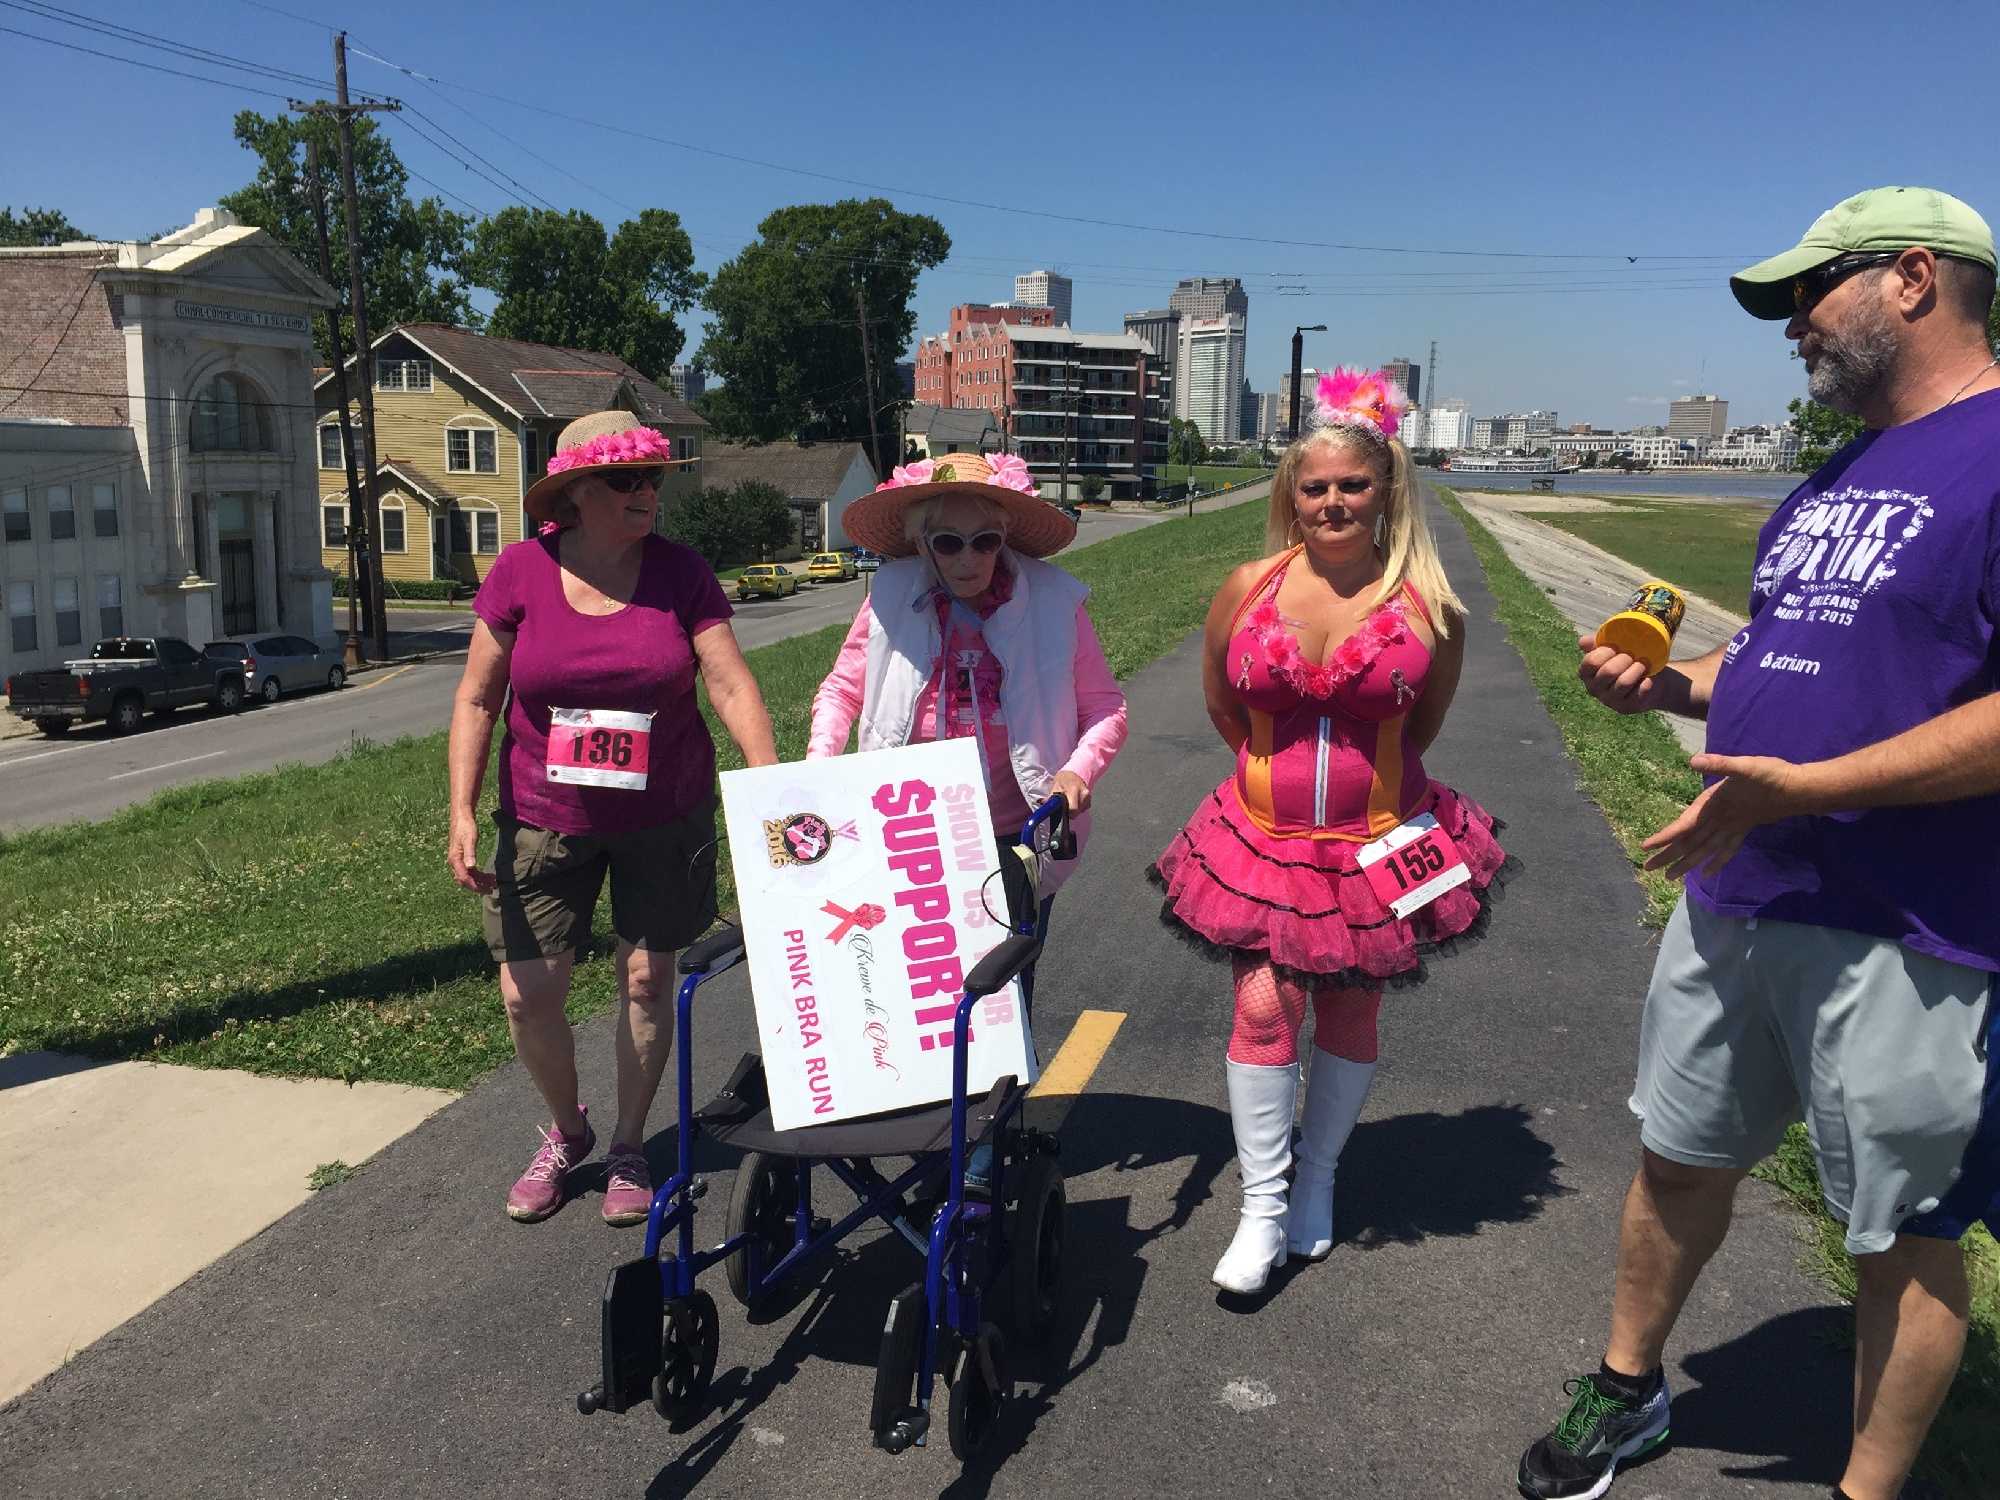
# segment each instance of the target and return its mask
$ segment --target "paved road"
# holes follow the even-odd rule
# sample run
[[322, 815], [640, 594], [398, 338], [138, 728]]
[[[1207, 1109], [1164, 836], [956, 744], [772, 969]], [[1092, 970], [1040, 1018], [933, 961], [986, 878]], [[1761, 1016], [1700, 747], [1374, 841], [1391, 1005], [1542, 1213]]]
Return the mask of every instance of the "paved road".
[[[997, 1469], [961, 1475], [942, 1444], [894, 1458], [870, 1449], [864, 1427], [884, 1305], [917, 1264], [899, 1240], [863, 1235], [798, 1304], [752, 1320], [723, 1300], [717, 1408], [678, 1434], [647, 1411], [583, 1419], [569, 1404], [594, 1371], [598, 1294], [605, 1270], [639, 1243], [597, 1222], [595, 1191], [541, 1227], [507, 1223], [498, 1200], [526, 1158], [536, 1109], [526, 1077], [510, 1066], [371, 1163], [145, 1311], [0, 1414], [0, 1470], [18, 1494], [259, 1496], [1124, 1496], [1505, 1497], [1520, 1447], [1560, 1412], [1562, 1381], [1597, 1359], [1618, 1207], [1637, 1147], [1624, 1103], [1650, 946], [1629, 868], [1562, 757], [1556, 731], [1499, 631], [1462, 534], [1444, 518], [1445, 556], [1476, 621], [1460, 700], [1431, 765], [1511, 820], [1505, 841], [1527, 863], [1483, 944], [1440, 962], [1430, 985], [1389, 997], [1378, 1086], [1343, 1163], [1335, 1251], [1326, 1264], [1286, 1271], [1257, 1305], [1223, 1303], [1206, 1279], [1232, 1230], [1236, 1181], [1222, 1091], [1228, 976], [1166, 935], [1139, 871], [1228, 766], [1203, 710], [1189, 646], [1132, 679], [1133, 738], [1101, 792], [1095, 840], [1058, 913], [1037, 996], [1045, 1050], [1086, 1006], [1131, 1016], [1063, 1133], [1073, 1283], [1053, 1348], [1021, 1360]], [[1619, 1480], [1623, 1500], [1819, 1499], [1832, 1484], [1849, 1400], [1841, 1314], [1798, 1271], [1799, 1223], [1761, 1184], [1747, 1185], [1730, 1245], [1692, 1302], [1670, 1353], [1676, 1447]], [[704, 1099], [752, 1041], [740, 970], [705, 990], [693, 1067]], [[609, 1100], [609, 1031], [602, 1019], [579, 1030], [587, 1100]], [[718, 1154], [700, 1233], [718, 1234], [731, 1163]], [[657, 1165], [670, 1158], [671, 1131], [650, 1142]]]
[[[437, 653], [437, 660], [361, 674], [342, 693], [310, 695], [226, 717], [206, 708], [187, 708], [165, 720], [151, 719], [137, 735], [118, 739], [102, 723], [79, 729], [58, 742], [32, 735], [0, 741], [0, 830], [103, 817], [175, 784], [271, 769], [285, 763], [317, 763], [332, 758], [358, 738], [383, 742], [444, 728], [473, 618], [468, 610], [396, 609], [390, 612], [391, 656]], [[786, 600], [755, 599], [738, 603], [733, 627], [746, 650], [850, 620], [862, 596], [864, 581], [812, 584]], [[1085, 513], [1076, 546], [1109, 539], [1183, 513], [1173, 511], [1153, 514]], [[1262, 497], [1264, 490], [1203, 503], [1200, 509]], [[344, 628], [344, 609], [336, 609], [336, 623]]]

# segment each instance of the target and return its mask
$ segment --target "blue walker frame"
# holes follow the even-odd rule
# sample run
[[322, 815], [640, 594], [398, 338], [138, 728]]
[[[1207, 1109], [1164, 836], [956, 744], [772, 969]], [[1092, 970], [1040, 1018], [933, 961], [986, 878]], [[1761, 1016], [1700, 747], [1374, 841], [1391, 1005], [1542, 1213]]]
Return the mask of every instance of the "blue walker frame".
[[[967, 1048], [971, 1007], [1018, 977], [1025, 1021], [1032, 1026], [1033, 971], [1048, 930], [1053, 898], [1041, 901], [1026, 925], [1008, 924], [1009, 934], [968, 975], [954, 1014], [949, 1148], [918, 1153], [912, 1166], [893, 1180], [853, 1157], [797, 1155], [791, 1248], [767, 1268], [762, 1238], [747, 1229], [704, 1251], [694, 1244], [694, 1214], [709, 1185], [693, 1171], [693, 1150], [701, 1123], [694, 1104], [691, 1050], [694, 995], [701, 985], [740, 964], [746, 952], [740, 928], [717, 933], [682, 952], [676, 1001], [677, 1165], [673, 1176], [653, 1194], [641, 1258], [613, 1272], [605, 1292], [604, 1383], [576, 1398], [580, 1412], [624, 1411], [633, 1403], [629, 1371], [622, 1381], [613, 1366], [613, 1305], [621, 1275], [656, 1262], [661, 1313], [696, 1297], [699, 1274], [739, 1253], [746, 1257], [749, 1303], [759, 1302], [869, 1219], [880, 1219], [926, 1258], [923, 1307], [929, 1322], [917, 1345], [915, 1404], [875, 1432], [878, 1444], [893, 1452], [926, 1444], [930, 1407], [945, 1347], [980, 1354], [986, 1286], [1008, 1267], [1014, 1253], [1005, 1229], [1007, 1134], [1023, 1111], [1027, 1090], [1015, 1081], [982, 1133], [993, 1142], [990, 1185], [979, 1200], [966, 1196], [968, 1139]], [[1035, 809], [1019, 835], [1019, 844], [1035, 852], [1047, 829], [1047, 846], [1059, 858], [1075, 857], [1066, 804], [1059, 794]], [[825, 1166], [861, 1200], [845, 1217], [824, 1227], [813, 1216], [811, 1182], [814, 1165]], [[904, 1196], [943, 1170], [945, 1191], [926, 1236], [906, 1219]], [[681, 1406], [698, 1403], [712, 1373], [713, 1348], [708, 1365]], [[1054, 1154], [1054, 1140], [1023, 1131], [1024, 1148]], [[983, 1375], [1005, 1388], [988, 1352]], [[668, 1413], [656, 1385], [655, 1404]], [[637, 1294], [650, 1306], [650, 1287]], [[671, 1235], [674, 1251], [661, 1256]]]

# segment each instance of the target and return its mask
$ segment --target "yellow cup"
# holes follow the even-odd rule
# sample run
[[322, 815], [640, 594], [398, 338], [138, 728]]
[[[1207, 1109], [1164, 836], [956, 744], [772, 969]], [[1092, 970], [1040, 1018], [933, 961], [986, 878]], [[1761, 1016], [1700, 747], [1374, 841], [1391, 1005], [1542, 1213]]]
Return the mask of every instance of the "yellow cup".
[[1668, 661], [1673, 639], [1685, 614], [1685, 599], [1675, 587], [1658, 580], [1648, 580], [1635, 590], [1624, 609], [1608, 618], [1595, 633], [1596, 642], [1632, 656], [1645, 665], [1648, 677], [1657, 673]]

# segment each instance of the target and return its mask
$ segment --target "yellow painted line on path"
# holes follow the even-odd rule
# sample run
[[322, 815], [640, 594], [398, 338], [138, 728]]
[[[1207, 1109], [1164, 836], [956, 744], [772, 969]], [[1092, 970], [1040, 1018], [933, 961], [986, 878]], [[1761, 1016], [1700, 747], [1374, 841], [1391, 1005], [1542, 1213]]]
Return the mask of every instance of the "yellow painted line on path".
[[378, 677], [373, 681], [351, 690], [355, 692], [364, 692], [381, 685], [425, 663], [419, 662], [412, 662]]
[[1055, 1131], [1089, 1083], [1126, 1018], [1126, 1013], [1086, 1010], [1080, 1013], [1064, 1043], [1029, 1092], [1029, 1099], [1053, 1099], [1061, 1102], [1054, 1120], [1044, 1118], [1045, 1112], [1037, 1111], [1037, 1127]]

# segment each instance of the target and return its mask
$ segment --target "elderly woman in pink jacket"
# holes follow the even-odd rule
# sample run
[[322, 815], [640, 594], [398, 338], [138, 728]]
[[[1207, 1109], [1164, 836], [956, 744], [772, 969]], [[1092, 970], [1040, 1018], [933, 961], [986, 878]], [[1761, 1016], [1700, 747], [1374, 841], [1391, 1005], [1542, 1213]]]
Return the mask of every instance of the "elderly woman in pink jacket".
[[[858, 748], [864, 752], [951, 737], [972, 737], [981, 749], [992, 827], [1002, 845], [1017, 837], [1033, 808], [1058, 792], [1069, 802], [1079, 847], [1088, 837], [1092, 789], [1126, 739], [1126, 705], [1086, 611], [1087, 588], [1063, 569], [1041, 560], [1073, 541], [1076, 523], [1036, 495], [1024, 462], [1010, 455], [954, 454], [896, 469], [890, 480], [846, 510], [841, 525], [856, 542], [889, 558], [878, 571], [832, 669], [815, 696], [808, 759], [841, 754], [858, 720]], [[1052, 861], [1044, 870], [1040, 894], [1051, 895], [1075, 868], [1075, 861]]]

